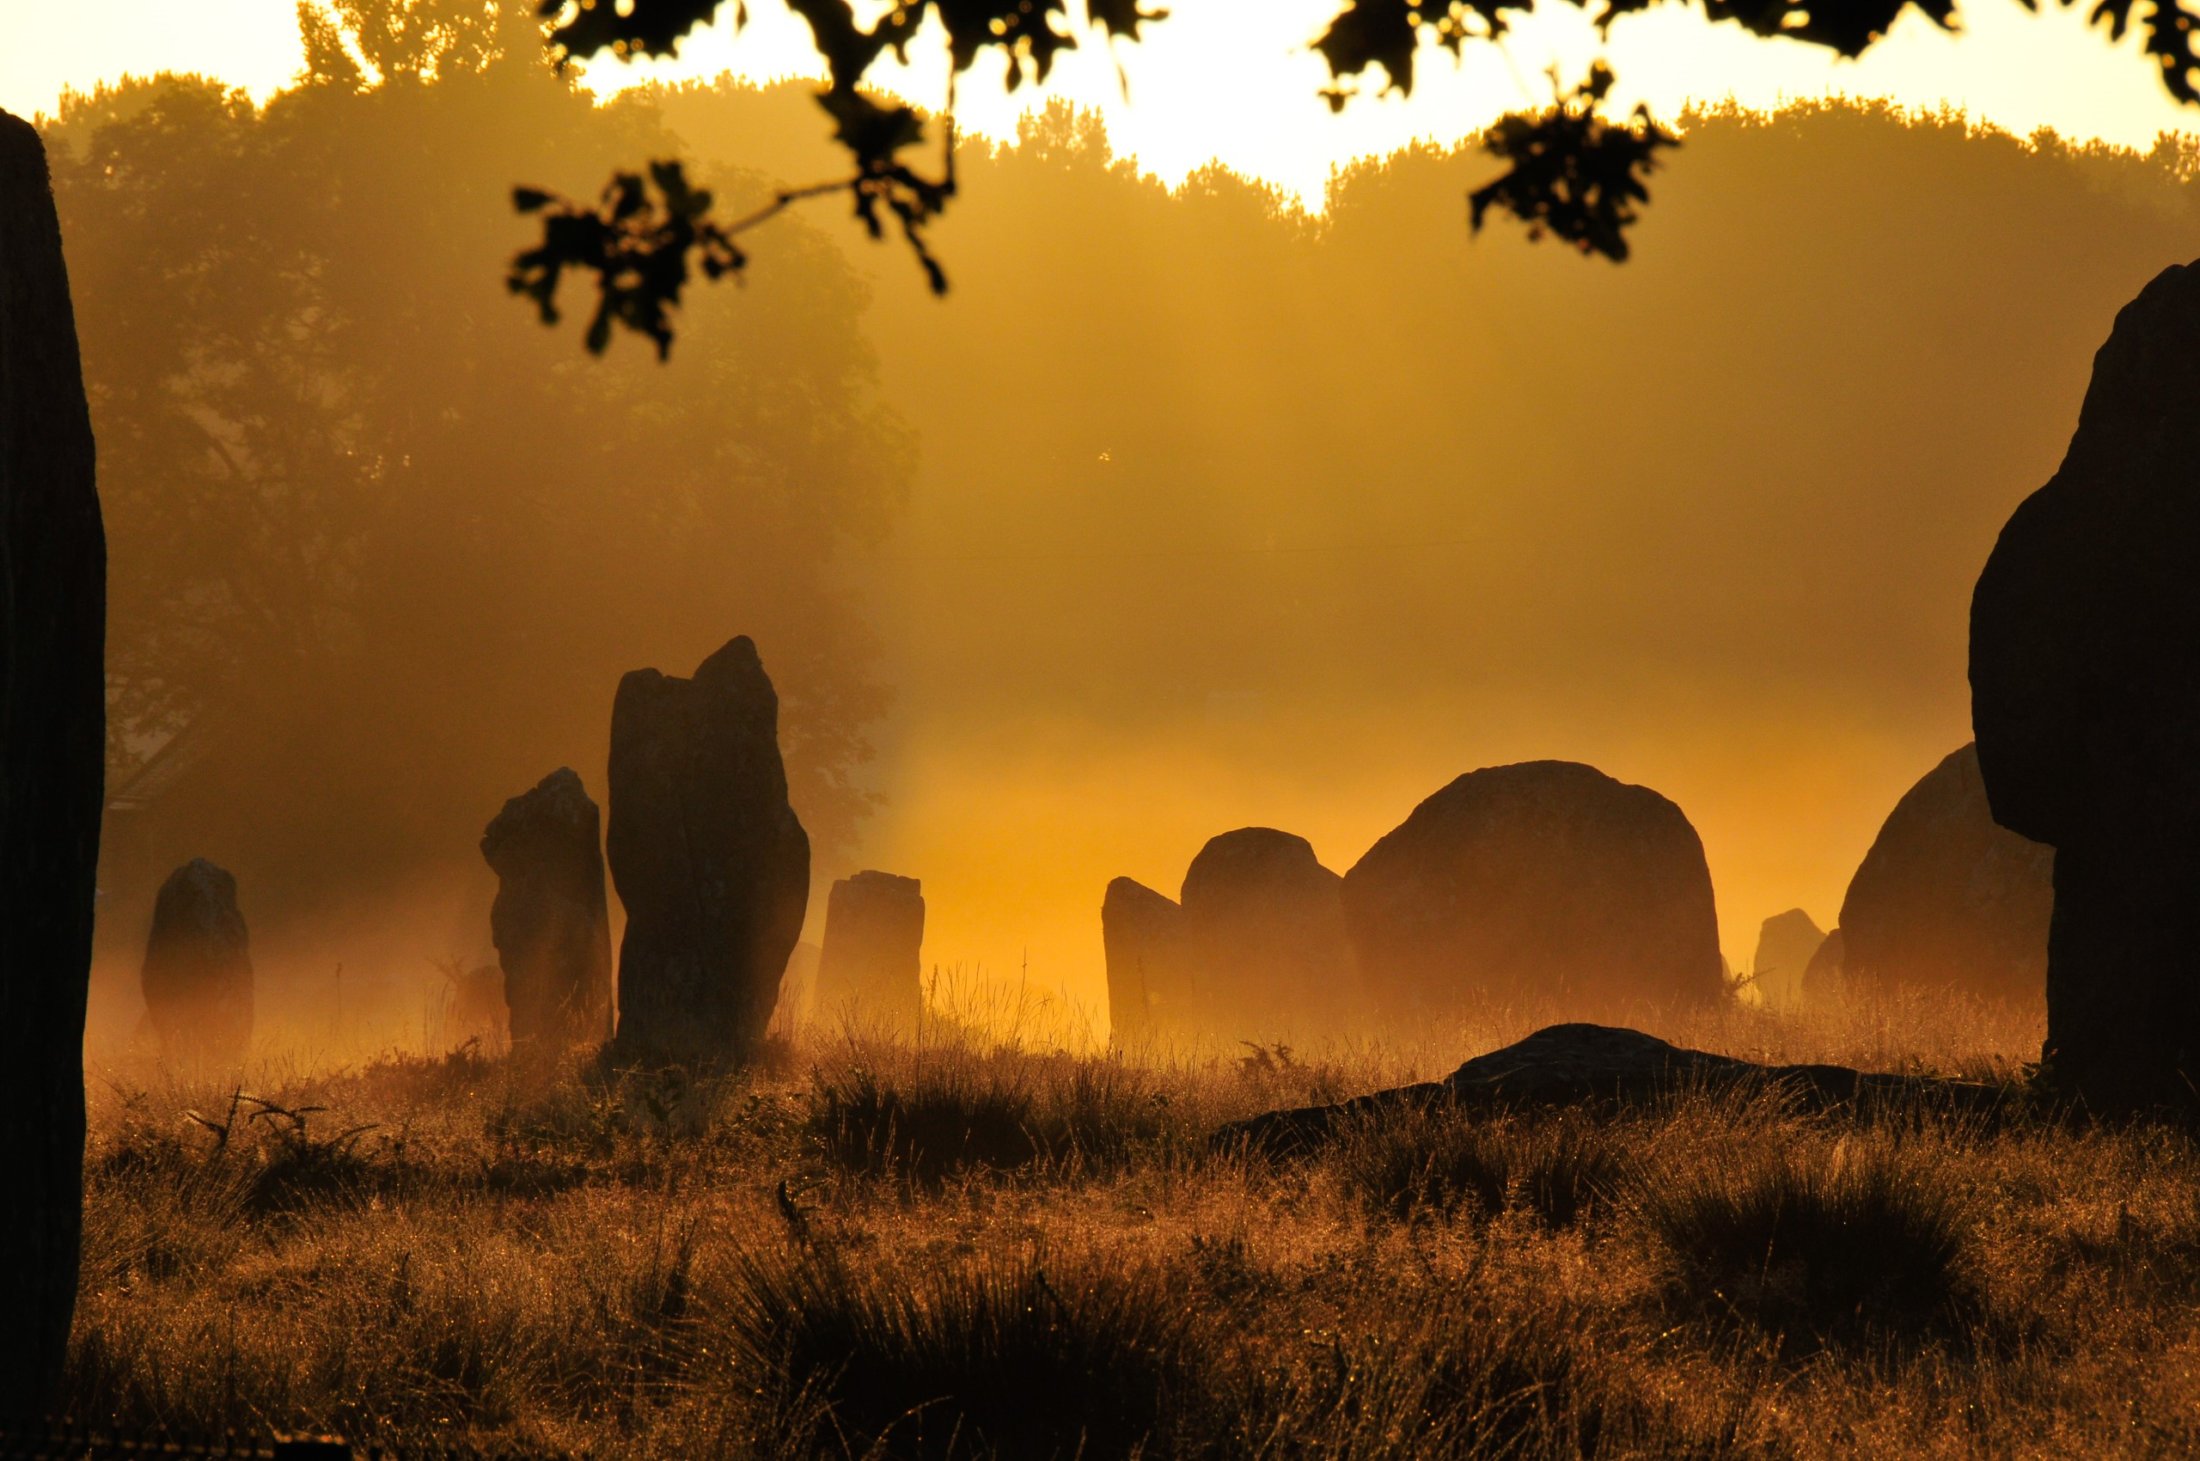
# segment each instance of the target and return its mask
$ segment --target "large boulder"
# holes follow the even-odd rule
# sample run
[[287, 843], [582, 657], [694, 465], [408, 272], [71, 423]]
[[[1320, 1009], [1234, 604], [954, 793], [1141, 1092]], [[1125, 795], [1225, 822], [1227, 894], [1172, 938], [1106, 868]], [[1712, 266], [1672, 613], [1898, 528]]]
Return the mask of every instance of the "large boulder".
[[1182, 1003], [1189, 991], [1182, 909], [1176, 901], [1128, 877], [1116, 877], [1106, 886], [1101, 913], [1112, 1041], [1118, 1044], [1135, 1044], [1154, 1040], [1183, 1021]]
[[247, 926], [238, 905], [238, 887], [233, 875], [206, 859], [196, 858], [173, 871], [158, 890], [141, 975], [141, 985], [150, 1020], [166, 1056], [177, 1059], [234, 1064], [244, 1056], [254, 1021], [254, 977]]
[[900, 1034], [914, 1033], [922, 1011], [921, 947], [926, 915], [920, 880], [867, 869], [834, 883], [829, 893], [826, 922], [817, 971], [816, 1004], [824, 1019], [849, 1021], [857, 1028]]
[[746, 1058], [764, 1037], [790, 953], [799, 938], [808, 896], [809, 841], [790, 804], [777, 737], [777, 698], [752, 642], [744, 635], [709, 656], [688, 680], [645, 669], [624, 675], [614, 700], [609, 768], [608, 863], [628, 916], [619, 965], [617, 1047], [623, 1059], [704, 1064]]
[[1615, 1009], [1642, 1003], [1707, 1002], [1722, 995], [1721, 958], [1711, 882], [1699, 837], [1679, 808], [1665, 797], [1575, 762], [1543, 761], [1487, 768], [1462, 776], [1420, 804], [1403, 824], [1379, 840], [1344, 877], [1343, 909], [1362, 972], [1382, 1012], [1397, 1028], [1458, 1014], [1477, 996], [1548, 998], [1573, 1011]]
[[0, 1417], [28, 1415], [55, 1405], [77, 1286], [85, 1119], [82, 1061], [103, 786], [106, 689], [104, 677], [105, 547], [95, 480], [94, 449], [59, 226], [41, 141], [30, 124], [0, 111], [0, 1166], [8, 1194], [0, 1206], [0, 1393]]
[[2191, 912], [2200, 898], [2200, 607], [2200, 265], [2168, 268], [2123, 309], [2097, 355], [2075, 433], [2057, 473], [2017, 508], [1990, 554], [1972, 599], [1970, 673], [1979, 760], [1994, 816], [2005, 827], [2057, 850], [2047, 977], [2047, 1074], [2097, 1106], [2113, 1109], [2189, 1102], [2200, 1078], [2200, 977], [2196, 977]]
[[1268, 827], [1247, 827], [1210, 838], [1190, 865], [1180, 893], [1189, 1007], [1181, 1018], [1195, 1030], [1229, 1040], [1292, 1038], [1304, 1041], [1339, 1032], [1360, 1013], [1359, 984], [1344, 924], [1340, 876], [1320, 863], [1307, 839]]
[[523, 795], [510, 799], [485, 830], [480, 851], [500, 880], [491, 912], [491, 932], [502, 970], [503, 1002], [509, 1012], [509, 1031], [514, 1050], [551, 1050], [583, 1042], [600, 1043], [611, 1038], [612, 967], [599, 811], [574, 770], [560, 767]]
[[1885, 990], [1900, 987], [1945, 987], [1988, 998], [2036, 1002], [2043, 988], [2052, 897], [2053, 850], [1994, 824], [1973, 745], [1967, 745], [1945, 758], [1897, 802], [1850, 883], [1841, 911], [1843, 977], [1854, 990]]
[[1804, 909], [1794, 908], [1764, 919], [1752, 960], [1750, 985], [1766, 1006], [1791, 1006], [1803, 998], [1806, 971], [1828, 938]]

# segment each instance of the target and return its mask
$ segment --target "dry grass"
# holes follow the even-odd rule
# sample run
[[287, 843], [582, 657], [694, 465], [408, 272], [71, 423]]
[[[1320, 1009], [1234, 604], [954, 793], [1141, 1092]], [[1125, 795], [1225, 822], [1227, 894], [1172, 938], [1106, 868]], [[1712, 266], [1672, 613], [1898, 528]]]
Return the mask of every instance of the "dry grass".
[[[1203, 1137], [1221, 1120], [1427, 1074], [1534, 1027], [1539, 1012], [1509, 1010], [1424, 1052], [1210, 1052], [1158, 1062], [821, 1038], [739, 1078], [526, 1071], [471, 1055], [326, 1075], [265, 1070], [245, 1089], [273, 1107], [144, 1074], [100, 1088], [74, 1378], [80, 1416], [130, 1427], [281, 1429], [623, 1456], [1699, 1456], [2168, 1454], [2200, 1446], [2200, 1155], [2179, 1132], [1975, 1124], [1916, 1111], [1859, 1123], [1800, 1115], [1763, 1099], [1694, 1097], [1604, 1120], [1573, 1111], [1483, 1121], [1435, 1110], [1355, 1128], [1318, 1159], [1277, 1166], [1209, 1154]], [[1739, 1054], [2010, 1076], [2037, 1031], [1992, 1012], [1873, 1008], [1793, 1023], [1739, 1009], [1650, 1029]]]

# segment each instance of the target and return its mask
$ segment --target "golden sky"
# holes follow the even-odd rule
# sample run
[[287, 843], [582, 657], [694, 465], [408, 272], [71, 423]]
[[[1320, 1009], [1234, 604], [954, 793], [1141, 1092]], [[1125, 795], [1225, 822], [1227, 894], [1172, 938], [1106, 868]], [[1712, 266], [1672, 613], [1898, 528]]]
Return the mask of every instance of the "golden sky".
[[[1423, 137], [1455, 138], [1501, 111], [1548, 98], [1547, 67], [1578, 77], [1598, 47], [1592, 26], [1571, 6], [1544, 7], [1503, 49], [1473, 46], [1463, 66], [1432, 53], [1412, 98], [1362, 99], [1336, 117], [1315, 97], [1325, 73], [1306, 45], [1334, 9], [1334, 0], [1182, 0], [1146, 42], [1115, 51], [1093, 43], [1061, 64], [1052, 90], [1104, 111], [1116, 146], [1170, 181], [1214, 158], [1317, 200], [1332, 165]], [[2082, 8], [2029, 15], [2011, 0], [1965, 5], [1966, 35], [1952, 38], [1911, 14], [1864, 60], [1849, 63], [1799, 43], [1763, 42], [1671, 6], [1617, 24], [1608, 53], [1622, 79], [1622, 102], [1644, 99], [1668, 113], [1686, 100], [1734, 97], [1753, 107], [1835, 91], [1929, 107], [1949, 104], [2022, 134], [2039, 127], [2143, 147], [2163, 130], [2200, 130], [2163, 92], [2132, 36], [2115, 48], [2085, 29]], [[0, 107], [26, 114], [51, 109], [63, 89], [166, 68], [217, 75], [262, 96], [284, 85], [300, 63], [291, 0], [70, 0], [63, 4], [0, 0]], [[770, 0], [751, 0], [752, 25], [737, 37], [725, 21], [691, 39], [678, 63], [596, 66], [591, 81], [603, 89], [654, 76], [712, 76], [727, 68], [762, 80], [798, 74], [813, 64], [800, 24]], [[968, 84], [961, 99], [965, 126], [1005, 135], [1034, 94], [1006, 97], [995, 84]], [[918, 49], [912, 71], [883, 79], [917, 100], [939, 100], [939, 61]], [[1223, 54], [1235, 56], [1219, 89], [1208, 67]]]

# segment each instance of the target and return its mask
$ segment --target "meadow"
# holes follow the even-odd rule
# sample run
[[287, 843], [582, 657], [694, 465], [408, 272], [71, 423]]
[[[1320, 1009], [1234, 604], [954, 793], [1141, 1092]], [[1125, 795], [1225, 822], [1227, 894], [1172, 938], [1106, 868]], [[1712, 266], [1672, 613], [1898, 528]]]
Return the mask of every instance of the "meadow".
[[[1805, 1115], [1767, 1092], [1684, 1093], [1649, 1109], [1481, 1115], [1439, 1109], [1364, 1122], [1305, 1160], [1276, 1160], [1209, 1142], [1227, 1120], [1430, 1076], [1545, 1023], [1550, 1011], [1500, 1009], [1428, 1046], [1073, 1054], [951, 1031], [900, 1044], [827, 1028], [776, 1040], [759, 1065], [733, 1076], [610, 1070], [580, 1058], [550, 1070], [469, 1050], [330, 1069], [270, 1059], [241, 1084], [136, 1067], [94, 1071], [84, 1264], [70, 1376], [76, 1414], [119, 1429], [334, 1433], [361, 1441], [593, 1456], [2116, 1456], [2200, 1452], [2200, 1154], [2181, 1130], [2086, 1125], [2018, 1098], [2000, 1120], [1917, 1109]], [[1923, 999], [1781, 1017], [1741, 1007], [1641, 1022], [1677, 1042], [1773, 1061], [1825, 1060], [2021, 1083], [2037, 1015]]]

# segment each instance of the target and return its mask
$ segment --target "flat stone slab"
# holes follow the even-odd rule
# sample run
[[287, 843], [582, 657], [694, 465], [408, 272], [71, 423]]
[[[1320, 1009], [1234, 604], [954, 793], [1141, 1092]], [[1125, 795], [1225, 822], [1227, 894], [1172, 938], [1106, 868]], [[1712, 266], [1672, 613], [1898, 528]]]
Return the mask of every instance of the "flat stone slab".
[[1468, 1060], [1446, 1079], [1390, 1089], [1330, 1105], [1272, 1111], [1223, 1126], [1210, 1138], [1213, 1146], [1287, 1156], [1313, 1149], [1356, 1121], [1397, 1111], [1444, 1106], [1483, 1111], [1583, 1105], [1626, 1106], [1686, 1092], [1755, 1086], [1777, 1091], [1802, 1109], [1820, 1111], [1920, 1100], [1963, 1111], [1999, 1111], [2013, 1095], [2005, 1086], [1914, 1075], [1864, 1072], [1840, 1065], [1768, 1065], [1682, 1047], [1632, 1029], [1577, 1023], [1546, 1027], [1516, 1043]]

